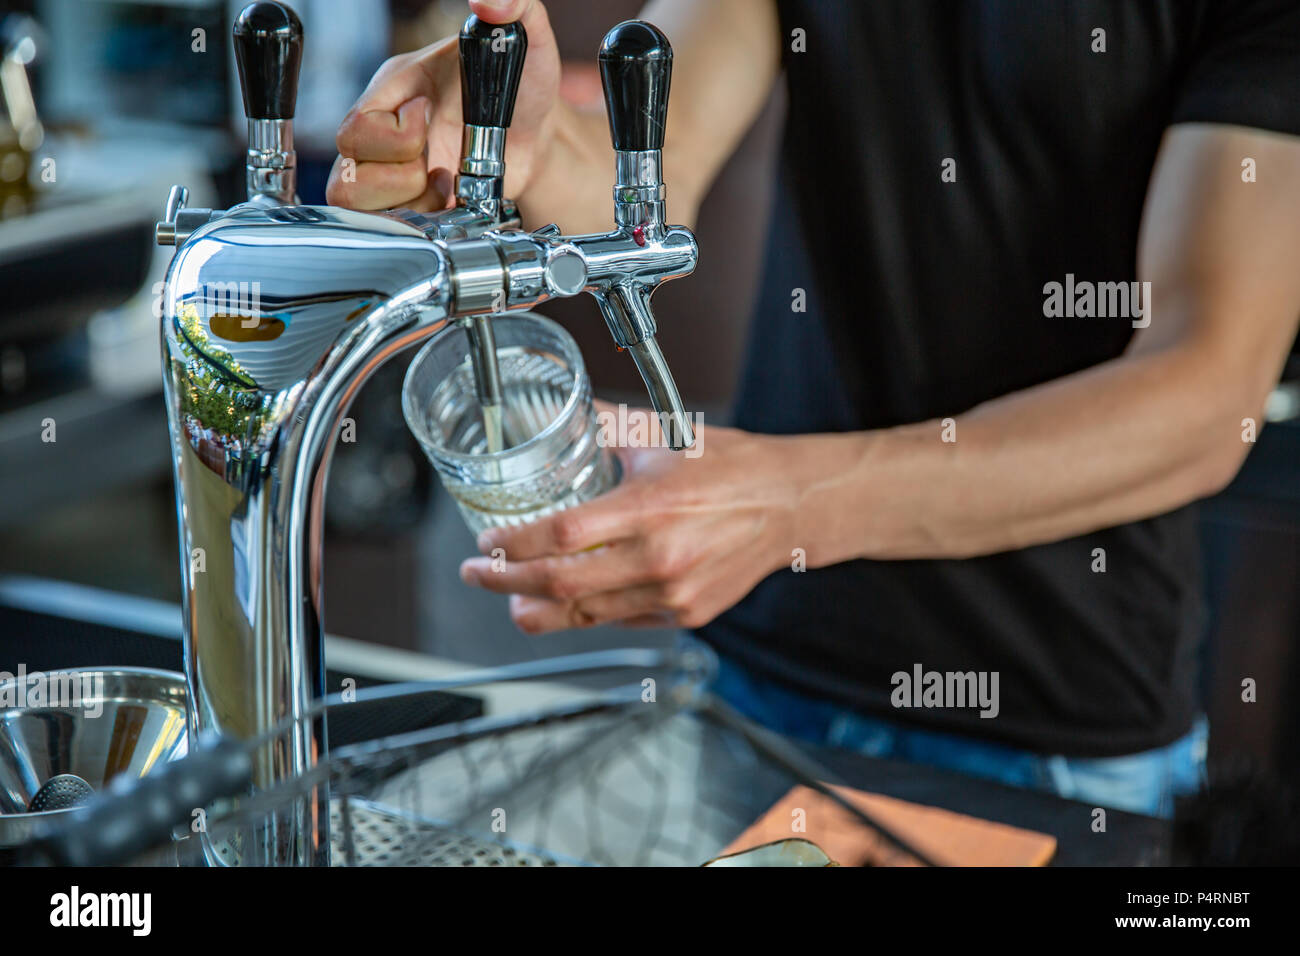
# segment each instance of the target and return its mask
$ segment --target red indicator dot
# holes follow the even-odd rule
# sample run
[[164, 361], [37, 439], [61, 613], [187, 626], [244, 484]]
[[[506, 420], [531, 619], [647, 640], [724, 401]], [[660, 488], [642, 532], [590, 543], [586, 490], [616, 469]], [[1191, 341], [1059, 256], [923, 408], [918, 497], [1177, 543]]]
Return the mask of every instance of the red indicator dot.
[[634, 240], [638, 246], [642, 247], [646, 246], [646, 242], [643, 223], [633, 229], [632, 234]]

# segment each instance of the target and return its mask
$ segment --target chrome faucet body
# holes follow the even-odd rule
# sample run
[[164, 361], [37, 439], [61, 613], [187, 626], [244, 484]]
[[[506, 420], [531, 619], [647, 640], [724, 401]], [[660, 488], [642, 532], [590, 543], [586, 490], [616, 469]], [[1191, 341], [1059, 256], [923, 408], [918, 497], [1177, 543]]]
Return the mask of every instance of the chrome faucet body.
[[[399, 210], [381, 214], [295, 204], [291, 119], [302, 26], [283, 4], [258, 1], [242, 12], [234, 32], [250, 122], [249, 201], [224, 211], [186, 209], [184, 188], [173, 187], [156, 240], [177, 247], [163, 286], [161, 345], [179, 524], [191, 738], [214, 731], [251, 741], [290, 721], [294, 731], [277, 735], [257, 752], [254, 788], [266, 789], [311, 771], [329, 745], [324, 717], [307, 717], [312, 701], [324, 694], [322, 555], [324, 497], [332, 450], [351, 400], [382, 362], [462, 319], [530, 308], [553, 297], [589, 292], [596, 298], [617, 344], [631, 351], [680, 448], [694, 441], [687, 416], [657, 344], [650, 295], [659, 283], [692, 272], [699, 252], [689, 229], [665, 225], [657, 148], [617, 154], [614, 228], [606, 235], [564, 236], [554, 224], [530, 233], [520, 230], [513, 203], [499, 194], [504, 125], [467, 124], [457, 208], [432, 215]], [[329, 862], [328, 796], [323, 785], [309, 798], [238, 836], [206, 845], [211, 863], [315, 866]], [[610, 32], [636, 43], [668, 46], [655, 28], [632, 20]]]

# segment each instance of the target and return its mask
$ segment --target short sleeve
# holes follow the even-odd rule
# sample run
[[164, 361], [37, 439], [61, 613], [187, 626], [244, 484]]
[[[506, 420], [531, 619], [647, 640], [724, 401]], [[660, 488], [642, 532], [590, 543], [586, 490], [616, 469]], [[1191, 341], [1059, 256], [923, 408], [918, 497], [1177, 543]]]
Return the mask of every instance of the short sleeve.
[[1300, 136], [1300, 0], [1212, 0], [1207, 7], [1192, 48], [1185, 78], [1175, 100], [1171, 122], [1211, 122], [1253, 127]]

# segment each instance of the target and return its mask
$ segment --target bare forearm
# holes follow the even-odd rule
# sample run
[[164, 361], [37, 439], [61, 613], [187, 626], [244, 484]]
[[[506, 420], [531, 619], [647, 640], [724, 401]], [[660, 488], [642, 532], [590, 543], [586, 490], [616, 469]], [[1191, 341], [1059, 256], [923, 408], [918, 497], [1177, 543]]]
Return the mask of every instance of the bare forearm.
[[850, 436], [806, 436], [789, 440], [801, 445], [789, 458], [799, 461], [799, 532], [810, 563], [820, 565], [856, 558], [961, 558], [1039, 544], [1166, 512], [1217, 490], [1233, 476], [1248, 447], [1241, 439], [1241, 418], [1258, 417], [1266, 392], [1250, 382], [1267, 378], [1235, 375], [1201, 350], [1174, 348], [1153, 354], [1125, 358], [986, 403], [945, 423], [939, 420]]
[[[664, 31], [674, 46], [674, 62], [663, 161], [670, 221], [694, 226], [702, 198], [767, 99], [780, 63], [775, 8], [765, 0], [654, 0], [641, 15]], [[557, 106], [545, 137], [546, 151], [527, 190], [518, 197], [525, 224], [531, 228], [554, 220], [567, 232], [600, 232], [611, 224], [611, 189], [614, 166], [606, 117], [602, 109], [580, 109], [563, 102]]]
[[[1160, 303], [1149, 326], [1138, 331], [1124, 355], [1084, 371], [993, 400], [953, 417], [948, 443], [941, 420], [859, 435], [796, 438], [804, 446], [783, 457], [801, 462], [790, 483], [799, 502], [796, 521], [811, 563], [831, 563], [852, 558], [962, 557], [1022, 548], [1166, 512], [1218, 490], [1234, 476], [1251, 444], [1243, 440], [1243, 419], [1259, 419], [1295, 337], [1300, 306], [1300, 273], [1293, 267], [1300, 234], [1294, 211], [1300, 201], [1300, 140], [1238, 128], [1188, 124], [1168, 132], [1149, 190], [1138, 256], [1138, 275], [1152, 284], [1148, 302]], [[1253, 191], [1238, 176], [1241, 156], [1251, 156], [1272, 171], [1269, 185]]]
[[576, 109], [568, 104], [560, 102], [554, 111], [551, 129], [545, 133], [545, 150], [538, 158], [538, 167], [527, 189], [516, 196], [524, 228], [533, 229], [554, 221], [567, 234], [597, 233], [609, 230], [613, 222], [612, 191], [614, 165], [606, 122], [602, 115]]
[[726, 160], [730, 157], [768, 99], [780, 67], [779, 25], [774, 0], [651, 0], [643, 10], [643, 17], [661, 27], [674, 44], [674, 69], [664, 152], [669, 214], [674, 221], [694, 225], [699, 206]]

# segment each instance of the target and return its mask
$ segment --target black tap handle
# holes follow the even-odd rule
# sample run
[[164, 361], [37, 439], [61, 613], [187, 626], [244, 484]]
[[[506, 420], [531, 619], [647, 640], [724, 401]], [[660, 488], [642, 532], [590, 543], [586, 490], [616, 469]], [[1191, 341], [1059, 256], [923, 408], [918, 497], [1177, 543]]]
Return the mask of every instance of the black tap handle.
[[663, 145], [672, 65], [672, 48], [666, 36], [652, 24], [637, 20], [629, 20], [615, 26], [604, 38], [598, 56], [613, 145], [619, 151], [661, 149]]
[[249, 119], [292, 119], [295, 110], [303, 43], [302, 24], [295, 12], [286, 5], [270, 0], [260, 0], [246, 6], [236, 19], [233, 30], [233, 40], [246, 114]]
[[471, 15], [465, 22], [459, 36], [463, 121], [470, 125], [507, 128], [510, 124], [527, 49], [527, 35], [521, 23], [491, 24]]

